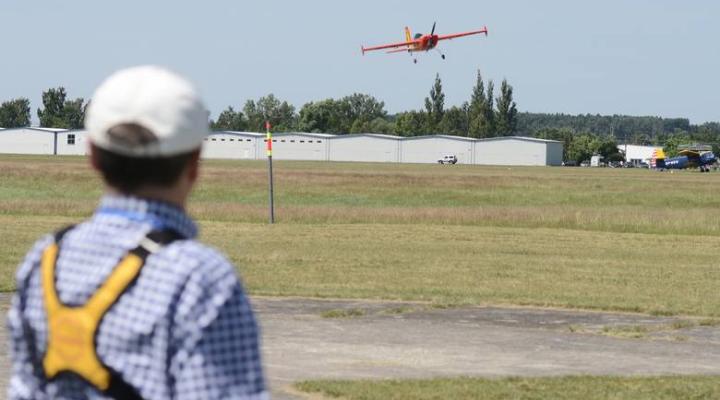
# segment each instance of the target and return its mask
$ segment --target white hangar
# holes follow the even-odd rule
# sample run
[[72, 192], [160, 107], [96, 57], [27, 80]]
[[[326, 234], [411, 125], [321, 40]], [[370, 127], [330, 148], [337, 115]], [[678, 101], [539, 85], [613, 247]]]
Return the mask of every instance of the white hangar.
[[[487, 165], [512, 165], [545, 166], [562, 165], [563, 143], [556, 141], [516, 136], [481, 139], [442, 135], [406, 137], [378, 134], [335, 135], [308, 133], [280, 133], [272, 136], [273, 158], [280, 160], [416, 163], [435, 163], [445, 155], [455, 155], [461, 164]], [[0, 153], [62, 155], [87, 155], [87, 136], [86, 131], [43, 128], [0, 129]], [[216, 131], [205, 139], [202, 156], [208, 159], [239, 159], [254, 160], [266, 158], [266, 144], [265, 134], [250, 132]]]
[[0, 130], [0, 154], [21, 154], [44, 155], [83, 155], [87, 154], [87, 149], [86, 132], [83, 130], [70, 130], [55, 128], [39, 128], [30, 127], [26, 128], [13, 128]]
[[495, 138], [480, 139], [475, 143], [474, 160], [474, 164], [489, 165], [543, 166], [558, 166], [562, 164], [563, 158], [563, 142], [542, 139], [523, 137], [497, 137]]
[[329, 141], [328, 161], [349, 161], [372, 162], [399, 162], [400, 158], [400, 148], [401, 138], [396, 136], [377, 134], [353, 134], [349, 135], [342, 135], [336, 136]]
[[654, 151], [658, 149], [662, 149], [662, 146], [644, 146], [638, 145], [625, 144], [617, 146], [618, 150], [625, 155], [625, 162], [630, 163], [637, 165], [644, 162], [649, 164], [653, 156]]
[[[311, 133], [280, 133], [272, 136], [273, 159], [282, 160], [295, 160], [324, 161], [328, 161], [328, 143], [330, 139], [335, 137], [334, 135]], [[261, 151], [261, 158], [266, 156], [266, 140], [264, 137], [257, 142]]]
[[264, 138], [264, 135], [258, 133], [226, 131], [228, 132], [217, 132], [206, 138], [203, 146], [202, 153], [202, 158], [239, 159], [249, 159], [253, 160], [263, 157], [264, 153], [259, 151], [258, 146], [258, 139]]
[[445, 155], [456, 155], [459, 164], [474, 164], [474, 154], [473, 149], [479, 141], [475, 139], [463, 137], [440, 135], [433, 135], [429, 136], [421, 136], [404, 138], [401, 143], [401, 162], [406, 163], [435, 163]]

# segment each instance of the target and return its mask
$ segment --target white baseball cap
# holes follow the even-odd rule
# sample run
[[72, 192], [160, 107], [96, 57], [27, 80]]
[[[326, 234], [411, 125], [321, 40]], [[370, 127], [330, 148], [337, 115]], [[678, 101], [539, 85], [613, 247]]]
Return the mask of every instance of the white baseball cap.
[[[86, 115], [85, 126], [88, 131], [90, 140], [94, 145], [112, 152], [131, 157], [159, 157], [172, 156], [190, 152], [200, 147], [205, 137], [209, 134], [208, 119], [208, 112], [193, 85], [184, 78], [164, 68], [153, 66], [140, 66], [121, 70], [108, 77], [98, 88], [91, 99]], [[108, 132], [113, 128], [125, 124], [136, 124], [151, 132], [156, 138], [148, 143], [129, 145], [127, 141], [119, 140]]]

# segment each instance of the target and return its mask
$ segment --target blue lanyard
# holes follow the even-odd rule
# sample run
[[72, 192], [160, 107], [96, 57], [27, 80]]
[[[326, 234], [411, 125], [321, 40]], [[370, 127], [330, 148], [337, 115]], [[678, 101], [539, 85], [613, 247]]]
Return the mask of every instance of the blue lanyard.
[[95, 213], [98, 215], [109, 215], [120, 216], [129, 219], [129, 220], [144, 223], [150, 223], [154, 230], [164, 230], [168, 226], [160, 218], [152, 214], [136, 212], [108, 207], [102, 207]]

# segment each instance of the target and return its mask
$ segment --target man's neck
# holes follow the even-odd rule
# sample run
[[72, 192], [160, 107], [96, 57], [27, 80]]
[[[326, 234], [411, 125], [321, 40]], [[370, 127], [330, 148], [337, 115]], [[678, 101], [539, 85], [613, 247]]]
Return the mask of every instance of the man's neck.
[[145, 199], [159, 201], [171, 204], [185, 211], [186, 205], [187, 195], [183, 195], [179, 190], [173, 190], [173, 188], [164, 188], [146, 187], [135, 190], [130, 193], [123, 193], [112, 187], [106, 187], [106, 193], [113, 195], [123, 196], [130, 196]]

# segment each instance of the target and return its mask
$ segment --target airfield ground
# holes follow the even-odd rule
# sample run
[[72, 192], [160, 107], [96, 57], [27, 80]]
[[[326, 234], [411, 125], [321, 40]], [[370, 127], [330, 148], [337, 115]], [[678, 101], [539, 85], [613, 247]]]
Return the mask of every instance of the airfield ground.
[[[681, 330], [708, 332], [709, 364], [719, 365], [715, 336], [720, 315], [720, 266], [715, 252], [720, 246], [720, 174], [660, 173], [651, 171], [573, 168], [537, 168], [380, 164], [276, 162], [277, 225], [267, 226], [266, 168], [264, 162], [206, 161], [198, 189], [191, 202], [190, 212], [200, 222], [202, 239], [224, 250], [237, 265], [250, 292], [255, 296], [303, 297], [407, 302], [428, 308], [395, 310], [401, 317], [395, 335], [420, 328], [403, 316], [439, 313], [449, 326], [459, 323], [452, 311], [482, 306], [526, 306], [644, 313], [649, 322], [602, 326], [567, 323], [561, 333], [550, 331], [549, 343], [567, 340], [566, 336], [600, 338], [622, 346], [630, 340], [663, 341], [658, 347], [676, 346], [677, 353], [667, 355], [678, 369], [636, 369], [637, 374], [720, 374], [716, 369], [700, 370], [681, 367], [704, 354], [693, 335]], [[12, 271], [37, 235], [89, 216], [98, 201], [99, 183], [82, 158], [2, 156], [0, 160], [0, 223], [4, 227], [0, 250], [0, 290], [13, 291]], [[686, 385], [718, 395], [718, 378], [700, 378], [666, 379], [671, 388]], [[338, 319], [317, 317], [317, 321], [336, 320], [350, 324], [373, 317], [359, 311]], [[607, 371], [573, 368], [559, 373], [612, 374]], [[657, 381], [630, 380], [628, 385], [657, 387]], [[492, 375], [524, 375], [523, 370], [509, 368]], [[329, 317], [346, 315], [341, 307], [322, 311]], [[549, 383], [523, 382], [526, 387], [552, 386], [563, 380]], [[582, 387], [594, 387], [596, 381], [570, 380]], [[654, 352], [650, 346], [636, 355], [652, 357]], [[350, 343], [357, 348], [373, 345], [371, 336], [366, 343]], [[587, 341], [588, 354], [593, 354], [595, 339]], [[556, 375], [547, 360], [547, 372], [532, 375]], [[277, 330], [287, 318], [268, 323]], [[480, 380], [453, 385], [485, 385]], [[341, 392], [352, 398], [374, 398], [357, 396], [351, 392]], [[294, 379], [323, 378], [319, 376], [298, 376]], [[615, 380], [604, 381], [610, 386], [618, 384]], [[538, 332], [548, 332], [541, 323]]]

